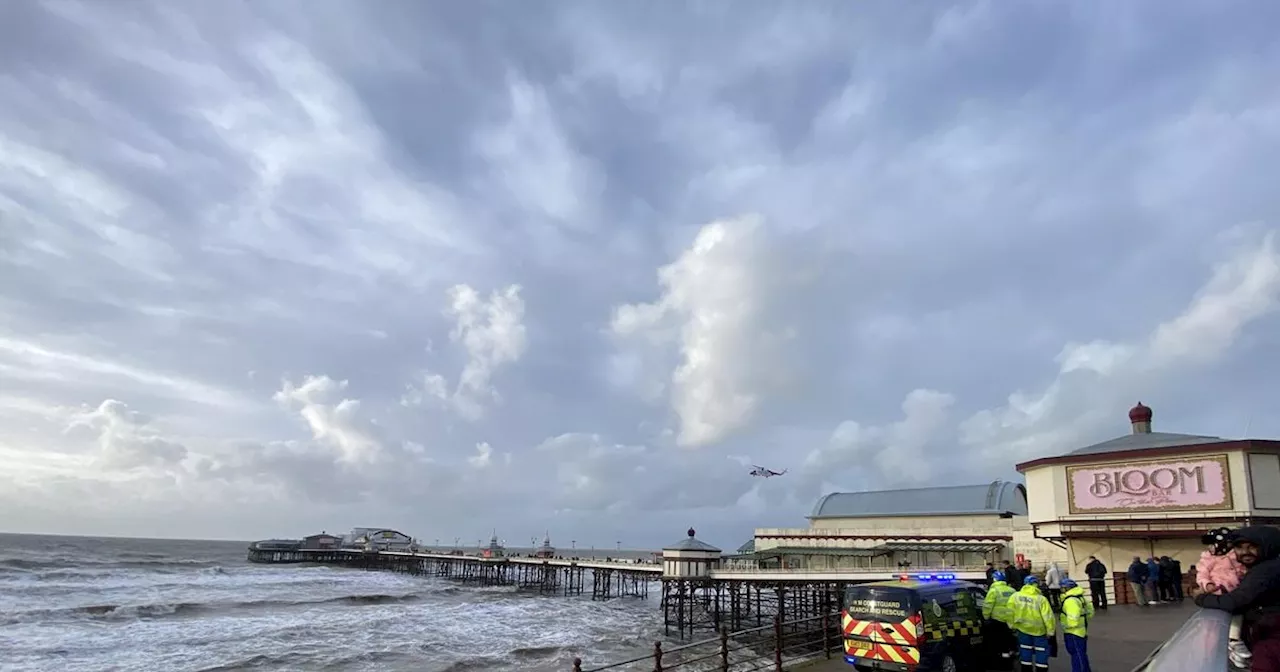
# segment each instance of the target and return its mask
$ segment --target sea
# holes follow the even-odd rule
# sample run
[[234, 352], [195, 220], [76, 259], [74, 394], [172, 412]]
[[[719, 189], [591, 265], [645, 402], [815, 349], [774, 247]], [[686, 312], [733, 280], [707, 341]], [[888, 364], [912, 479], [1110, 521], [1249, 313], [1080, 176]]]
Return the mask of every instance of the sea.
[[[569, 672], [575, 654], [598, 665], [644, 654], [662, 634], [659, 590], [654, 585], [649, 599], [623, 598], [597, 602], [586, 596], [547, 596], [508, 587], [469, 587], [448, 579], [317, 565], [267, 565], [247, 563], [247, 542], [70, 537], [0, 534], [0, 669], [7, 671], [101, 672], [105, 671], [362, 670], [437, 672]], [[595, 555], [639, 556], [623, 551]]]

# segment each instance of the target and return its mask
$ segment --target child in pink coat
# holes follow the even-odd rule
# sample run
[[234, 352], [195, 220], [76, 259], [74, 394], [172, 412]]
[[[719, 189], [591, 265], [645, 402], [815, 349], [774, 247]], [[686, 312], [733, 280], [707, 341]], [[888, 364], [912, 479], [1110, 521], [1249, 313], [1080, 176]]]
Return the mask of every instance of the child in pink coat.
[[[1210, 593], [1225, 594], [1235, 589], [1248, 569], [1239, 562], [1233, 550], [1234, 539], [1229, 528], [1219, 528], [1202, 536], [1201, 542], [1211, 547], [1202, 553], [1196, 567], [1196, 581], [1201, 590]], [[1242, 615], [1232, 617], [1229, 634], [1229, 646], [1232, 662], [1239, 667], [1246, 667], [1251, 654], [1242, 641]]]

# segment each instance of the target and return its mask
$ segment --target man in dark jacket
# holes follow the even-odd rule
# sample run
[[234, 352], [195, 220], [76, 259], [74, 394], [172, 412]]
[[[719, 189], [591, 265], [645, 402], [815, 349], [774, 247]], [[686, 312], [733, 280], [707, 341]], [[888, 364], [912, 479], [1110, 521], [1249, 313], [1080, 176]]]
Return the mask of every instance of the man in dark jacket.
[[1147, 606], [1148, 602], [1145, 590], [1145, 586], [1148, 576], [1148, 571], [1147, 566], [1140, 557], [1134, 556], [1133, 560], [1128, 568], [1126, 576], [1137, 603], [1140, 606]]
[[1173, 570], [1172, 559], [1168, 556], [1162, 556], [1157, 559], [1158, 571], [1158, 591], [1159, 599], [1163, 602], [1170, 602], [1174, 601], [1175, 597], [1173, 586]]
[[1108, 606], [1106, 590], [1107, 567], [1094, 556], [1090, 556], [1084, 571], [1089, 580], [1089, 586], [1092, 597], [1092, 604], [1096, 610], [1106, 610]]
[[1018, 591], [1023, 585], [1023, 578], [1019, 569], [1014, 566], [1011, 562], [1006, 562], [1003, 572], [1006, 578], [1006, 584]]
[[1195, 597], [1195, 605], [1205, 608], [1222, 610], [1234, 614], [1243, 614], [1246, 641], [1252, 652], [1252, 671], [1257, 672], [1280, 672], [1280, 528], [1265, 526], [1249, 526], [1235, 532], [1235, 556], [1248, 570], [1235, 590], [1222, 594], [1201, 593]]
[[1184, 600], [1184, 578], [1181, 563], [1177, 558], [1171, 560], [1173, 579], [1174, 599], [1180, 602]]

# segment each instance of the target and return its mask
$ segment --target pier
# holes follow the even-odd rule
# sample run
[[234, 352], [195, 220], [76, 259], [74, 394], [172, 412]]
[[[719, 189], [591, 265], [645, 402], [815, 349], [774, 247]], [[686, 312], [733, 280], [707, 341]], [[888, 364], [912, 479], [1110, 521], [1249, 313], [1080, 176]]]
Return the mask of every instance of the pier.
[[512, 586], [549, 595], [585, 595], [589, 573], [592, 599], [609, 599], [627, 597], [647, 598], [650, 584], [661, 579], [661, 568], [653, 564], [615, 561], [525, 557], [491, 557], [411, 551], [389, 551], [350, 549], [316, 549], [260, 547], [260, 542], [249, 547], [248, 560], [255, 563], [284, 564], [310, 563], [336, 565], [357, 569], [390, 571], [457, 580], [466, 585], [487, 586]]

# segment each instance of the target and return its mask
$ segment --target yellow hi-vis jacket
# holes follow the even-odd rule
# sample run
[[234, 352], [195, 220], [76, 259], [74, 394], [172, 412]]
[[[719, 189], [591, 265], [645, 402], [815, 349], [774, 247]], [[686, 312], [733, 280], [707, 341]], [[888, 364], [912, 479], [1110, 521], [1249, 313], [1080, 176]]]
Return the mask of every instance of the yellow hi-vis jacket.
[[1094, 617], [1094, 609], [1090, 601], [1084, 597], [1083, 587], [1077, 586], [1063, 593], [1061, 621], [1064, 633], [1075, 635], [1082, 638], [1087, 636], [1089, 621]]
[[1010, 620], [1010, 599], [1015, 593], [1014, 589], [1004, 581], [993, 581], [987, 592], [983, 606], [983, 618], [1008, 624]]
[[1018, 632], [1033, 636], [1046, 636], [1056, 632], [1056, 622], [1049, 601], [1040, 591], [1038, 586], [1033, 584], [1025, 586], [1010, 598], [1011, 617], [1009, 623], [1010, 627]]

